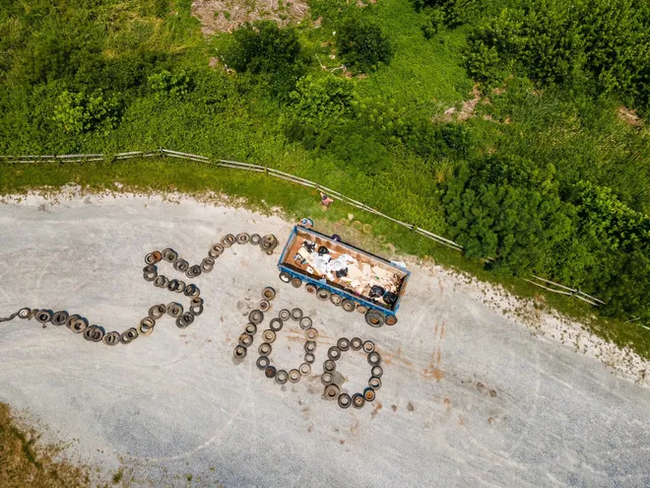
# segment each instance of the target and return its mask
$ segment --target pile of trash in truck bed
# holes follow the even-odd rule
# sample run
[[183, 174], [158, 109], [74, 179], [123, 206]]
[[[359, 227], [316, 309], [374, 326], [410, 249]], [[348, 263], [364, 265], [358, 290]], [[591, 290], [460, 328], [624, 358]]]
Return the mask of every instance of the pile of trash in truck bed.
[[337, 284], [343, 288], [356, 294], [370, 299], [391, 309], [398, 299], [399, 291], [403, 277], [390, 268], [381, 266], [366, 259], [360, 254], [336, 251], [309, 239], [304, 239], [294, 257], [294, 265], [319, 278], [326, 278], [329, 282]]

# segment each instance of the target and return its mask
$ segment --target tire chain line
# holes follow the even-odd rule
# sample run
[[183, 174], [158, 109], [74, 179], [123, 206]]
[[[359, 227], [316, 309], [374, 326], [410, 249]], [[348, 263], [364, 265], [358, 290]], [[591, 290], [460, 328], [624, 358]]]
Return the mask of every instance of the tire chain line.
[[[381, 388], [383, 372], [381, 355], [376, 351], [375, 345], [371, 340], [363, 341], [358, 336], [350, 340], [345, 337], [340, 337], [336, 346], [329, 347], [328, 358], [324, 363], [321, 381], [325, 387], [323, 397], [327, 400], [337, 399], [338, 404], [343, 410], [353, 406], [358, 409], [362, 408], [366, 402], [373, 402], [376, 397], [376, 392]], [[288, 381], [294, 383], [299, 382], [301, 377], [311, 374], [311, 366], [315, 361], [314, 354], [317, 348], [318, 331], [314, 328], [312, 318], [303, 315], [301, 308], [295, 308], [290, 311], [283, 308], [276, 318], [271, 319], [269, 326], [263, 333], [264, 342], [258, 348], [259, 356], [256, 362], [257, 368], [263, 371], [266, 377], [270, 379], [274, 378], [277, 383], [284, 384]], [[278, 370], [270, 364], [271, 345], [276, 339], [276, 333], [282, 329], [285, 322], [291, 319], [298, 321], [300, 326], [305, 332], [305, 362], [297, 369], [293, 369], [288, 372], [284, 369]], [[340, 380], [335, 379], [336, 361], [341, 358], [342, 353], [351, 349], [355, 351], [362, 350], [367, 354], [367, 360], [371, 367], [371, 375], [363, 392], [350, 395], [341, 391]], [[252, 346], [259, 326], [264, 322], [264, 312], [270, 309], [270, 303], [276, 296], [276, 290], [269, 286], [263, 288], [262, 299], [259, 303], [258, 308], [251, 311], [248, 316], [248, 322], [233, 351], [233, 355], [236, 361], [240, 362], [246, 357], [248, 348]]]
[[190, 265], [188, 261], [179, 257], [177, 252], [170, 248], [149, 253], [145, 257], [146, 265], [143, 269], [143, 278], [160, 288], [166, 288], [170, 291], [183, 294], [191, 299], [189, 311], [185, 311], [180, 303], [172, 302], [167, 305], [161, 304], [150, 307], [148, 315], [140, 321], [138, 328], [132, 327], [121, 333], [114, 331], [106, 333], [103, 327], [96, 325], [88, 325], [88, 320], [77, 314], [70, 315], [67, 311], [52, 312], [52, 310], [23, 308], [6, 318], [0, 318], [0, 322], [10, 321], [17, 317], [30, 320], [34, 318], [44, 326], [48, 323], [58, 326], [65, 325], [74, 332], [83, 334], [85, 339], [92, 342], [102, 342], [110, 347], [119, 343], [128, 344], [140, 336], [152, 335], [157, 320], [163, 317], [165, 313], [176, 319], [177, 328], [187, 328], [204, 310], [204, 301], [200, 296], [200, 290], [195, 284], [187, 284], [183, 281], [169, 278], [158, 273], [157, 263], [163, 261], [170, 263], [178, 271], [184, 273], [189, 278], [194, 278], [202, 274], [211, 272], [218, 257], [228, 248], [236, 243], [242, 245], [248, 243], [258, 246], [270, 256], [279, 243], [273, 233], [262, 237], [258, 234], [241, 233], [236, 236], [228, 233], [220, 242], [211, 246], [207, 257], [203, 259], [200, 265]]

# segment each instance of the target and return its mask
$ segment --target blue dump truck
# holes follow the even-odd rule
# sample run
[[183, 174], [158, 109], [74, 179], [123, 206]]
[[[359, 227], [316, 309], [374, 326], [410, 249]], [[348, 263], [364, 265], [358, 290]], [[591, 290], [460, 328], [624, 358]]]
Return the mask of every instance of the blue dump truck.
[[330, 302], [348, 312], [357, 311], [364, 314], [367, 323], [372, 326], [395, 325], [397, 321], [397, 312], [411, 272], [387, 260], [340, 241], [336, 236], [330, 237], [316, 231], [295, 225], [278, 262], [281, 280], [298, 288], [304, 285], [308, 292], [316, 295], [318, 299]]

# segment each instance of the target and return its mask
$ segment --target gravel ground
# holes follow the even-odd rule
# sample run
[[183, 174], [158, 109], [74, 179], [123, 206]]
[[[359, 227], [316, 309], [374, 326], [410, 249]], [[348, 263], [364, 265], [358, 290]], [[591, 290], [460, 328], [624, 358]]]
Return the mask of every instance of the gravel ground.
[[[46, 436], [66, 442], [66, 456], [97, 468], [96, 479], [108, 481], [121, 468], [128, 486], [262, 486], [266, 487], [395, 486], [609, 486], [646, 487], [650, 485], [650, 389], [620, 377], [596, 359], [579, 353], [547, 335], [531, 334], [530, 327], [494, 311], [458, 278], [440, 268], [408, 264], [413, 273], [395, 328], [371, 329], [357, 313], [349, 314], [277, 280], [278, 249], [272, 257], [249, 245], [234, 247], [219, 258], [213, 273], [194, 279], [206, 301], [205, 313], [186, 329], [178, 329], [170, 318], [162, 319], [153, 335], [114, 348], [87, 342], [64, 327], [42, 327], [33, 320], [0, 324], [0, 398], [46, 429]], [[54, 200], [35, 196], [0, 205], [0, 316], [6, 316], [24, 306], [76, 312], [111, 331], [136, 326], [151, 305], [180, 298], [143, 280], [141, 270], [146, 252], [171, 246], [192, 263], [205, 256], [210, 245], [227, 232], [275, 233], [283, 245], [292, 225], [280, 218], [183, 199], [177, 202], [133, 195], [113, 197], [84, 197]], [[320, 332], [313, 373], [296, 384], [277, 385], [256, 369], [252, 352], [240, 365], [233, 362], [232, 349], [265, 285], [275, 286], [279, 293], [264, 324], [282, 308], [302, 307]], [[343, 410], [323, 399], [319, 375], [328, 347], [342, 336], [373, 340], [384, 360], [383, 386], [374, 402], [359, 410]], [[301, 332], [294, 322], [280, 332], [271, 357], [279, 367], [298, 368], [303, 354]], [[348, 381], [343, 388], [353, 392], [363, 388], [371, 371], [362, 354], [347, 352], [338, 367]], [[175, 277], [171, 266], [161, 272]]]

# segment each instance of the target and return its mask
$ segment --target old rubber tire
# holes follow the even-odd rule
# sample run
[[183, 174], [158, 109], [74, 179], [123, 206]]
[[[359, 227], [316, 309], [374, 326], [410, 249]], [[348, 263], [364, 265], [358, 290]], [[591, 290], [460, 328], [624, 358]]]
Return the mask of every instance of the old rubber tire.
[[343, 299], [341, 306], [346, 312], [350, 312], [354, 311], [356, 306], [355, 302], [349, 299]]
[[290, 283], [292, 278], [290, 274], [284, 271], [281, 271], [279, 275], [280, 280], [284, 282], [285, 283]]
[[268, 286], [263, 289], [262, 294], [263, 299], [267, 300], [268, 301], [272, 301], [276, 296], [276, 292], [274, 288], [272, 287]]
[[316, 293], [318, 288], [314, 284], [310, 283], [308, 283], [305, 287], [306, 291], [311, 294], [315, 294]]
[[295, 288], [297, 289], [301, 287], [302, 285], [302, 280], [299, 278], [295, 277], [291, 279], [291, 285]]
[[392, 326], [396, 324], [398, 320], [396, 316], [394, 315], [387, 315], [385, 319], [385, 324], [388, 326]]
[[329, 290], [323, 288], [319, 288], [321, 289], [318, 289], [316, 295], [318, 299], [322, 301], [326, 301], [330, 298], [330, 294]]
[[384, 314], [378, 311], [373, 309], [368, 311], [365, 315], [365, 319], [367, 324], [373, 327], [378, 328], [384, 325], [385, 318]]
[[335, 306], [340, 306], [343, 300], [343, 297], [335, 293], [332, 293], [329, 298], [331, 303]]

